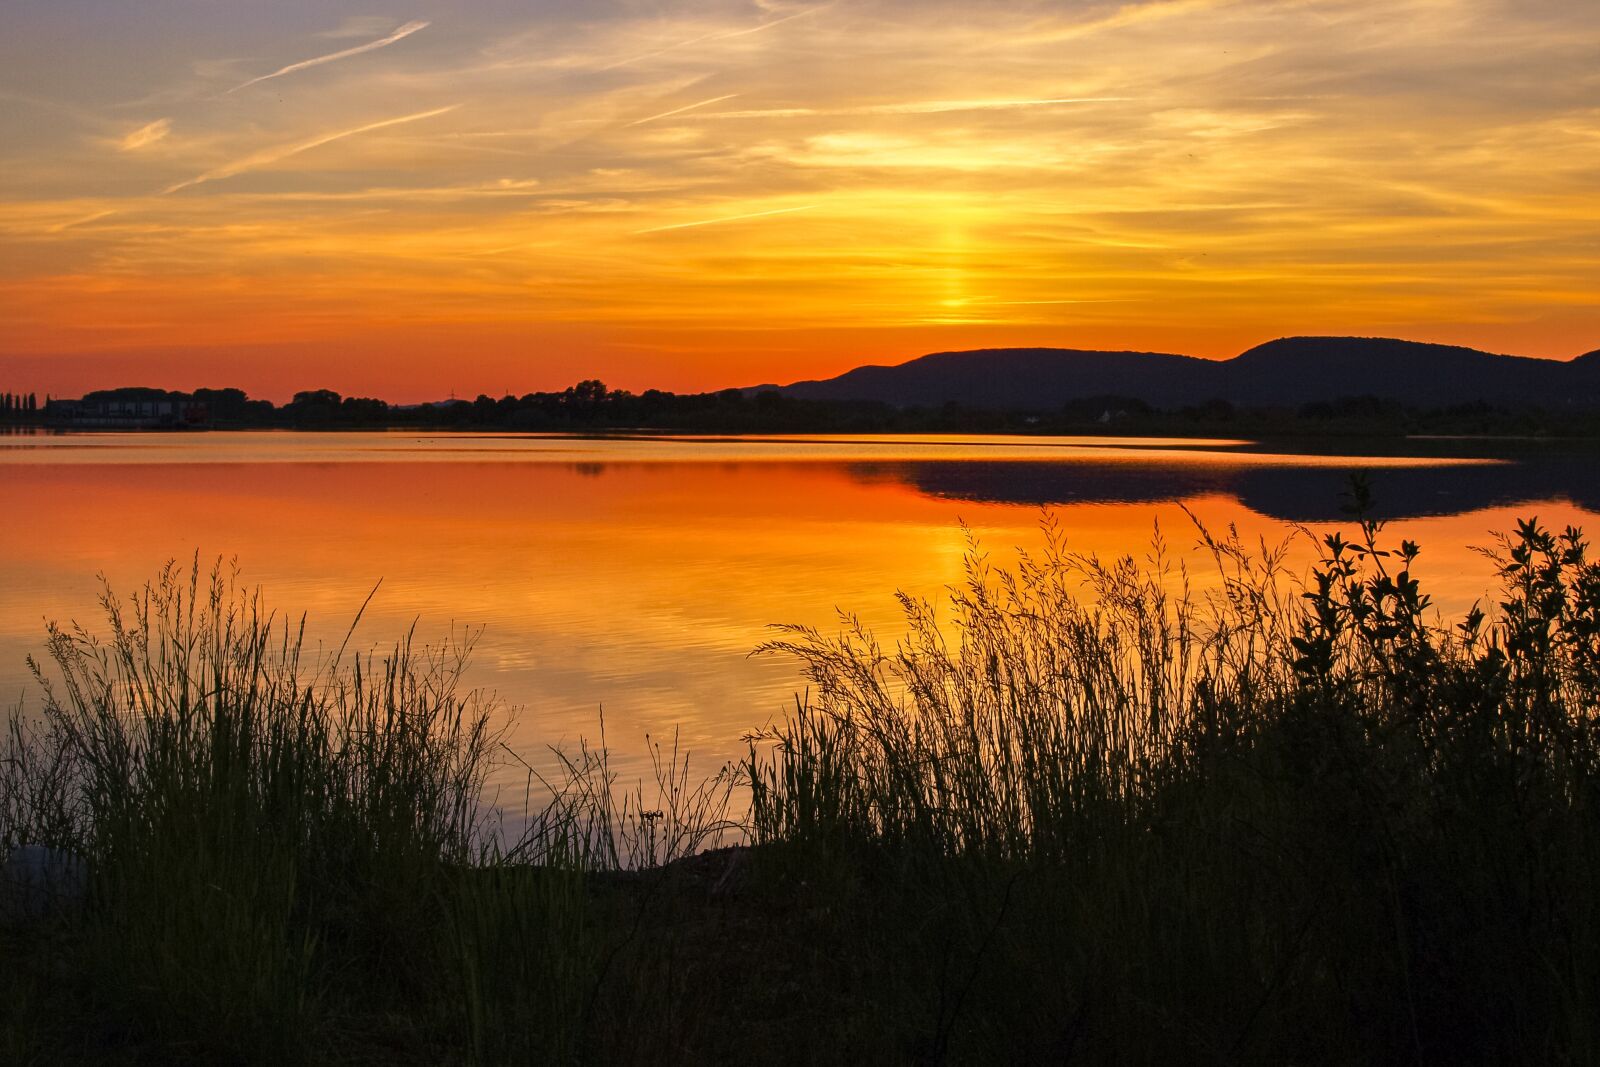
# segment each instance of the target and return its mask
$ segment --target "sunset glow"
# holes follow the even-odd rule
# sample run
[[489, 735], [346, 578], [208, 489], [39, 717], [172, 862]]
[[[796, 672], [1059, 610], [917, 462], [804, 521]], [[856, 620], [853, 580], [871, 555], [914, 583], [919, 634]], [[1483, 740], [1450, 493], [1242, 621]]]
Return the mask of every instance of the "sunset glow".
[[[13, 596], [0, 620], [0, 692], [21, 693], [30, 684], [23, 657], [35, 648], [44, 618], [89, 621], [100, 574], [125, 593], [173, 559], [237, 560], [246, 585], [262, 585], [279, 611], [309, 614], [314, 639], [335, 646], [373, 585], [357, 644], [379, 646], [416, 624], [421, 641], [435, 642], [466, 625], [480, 631], [472, 678], [517, 710], [517, 749], [533, 758], [548, 744], [594, 733], [602, 706], [615, 738], [681, 735], [707, 767], [740, 756], [743, 734], [791, 705], [797, 682], [791, 664], [748, 655], [775, 621], [833, 626], [836, 607], [851, 610], [890, 641], [904, 628], [894, 589], [937, 600], [960, 577], [967, 525], [1000, 566], [1015, 563], [1015, 548], [1040, 549], [1042, 512], [1035, 506], [935, 495], [915, 486], [914, 466], [946, 455], [939, 444], [841, 442], [800, 463], [758, 443], [524, 441], [518, 448], [480, 437], [435, 437], [428, 452], [403, 434], [358, 443], [358, 454], [335, 455], [353, 435], [234, 434], [196, 450], [194, 438], [80, 438], [1, 449], [0, 507], [34, 516], [52, 535], [41, 539], [34, 525], [0, 526], [0, 584]], [[1310, 557], [1313, 540], [1228, 493], [1197, 489], [1181, 499], [1135, 503], [1091, 499], [1051, 509], [1073, 551], [1145, 559], [1157, 529], [1198, 592], [1218, 586], [1218, 567], [1197, 544], [1196, 520], [1222, 536], [1235, 529], [1250, 549], [1291, 539], [1295, 573]], [[1483, 596], [1493, 575], [1475, 550], [1531, 510], [1556, 526], [1593, 519], [1569, 500], [1550, 500], [1407, 519], [1403, 528], [1428, 547], [1422, 571], [1441, 611], [1459, 614]], [[1219, 454], [1205, 442], [1212, 458], [1139, 448], [1065, 448], [1067, 464], [1175, 464], [1194, 473], [1288, 463], [1302, 473], [1346, 458]], [[633, 769], [643, 750], [621, 749], [618, 763]], [[1391, 458], [1375, 463], [1381, 473], [1406, 464]]]
[[176, 0], [131, 4], [21, 0], [0, 16], [0, 375], [6, 387], [69, 394], [107, 385], [235, 385], [274, 399], [311, 386], [404, 400], [561, 387], [586, 376], [627, 388], [707, 389], [820, 376], [936, 350], [1017, 344], [1147, 349], [1224, 357], [1284, 333], [1381, 334], [1564, 359], [1599, 346], [1600, 6], [1563, 0], [1170, 0], [979, 5], [879, 0], [825, 3], [436, 3], [384, 13], [301, 0], [264, 5]]

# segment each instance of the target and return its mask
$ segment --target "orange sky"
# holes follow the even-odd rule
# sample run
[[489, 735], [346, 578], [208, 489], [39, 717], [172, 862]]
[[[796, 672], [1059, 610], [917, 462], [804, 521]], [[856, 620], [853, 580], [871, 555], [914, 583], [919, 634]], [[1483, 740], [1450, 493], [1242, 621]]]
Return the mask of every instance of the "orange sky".
[[106, 384], [237, 385], [276, 399], [312, 386], [403, 400], [560, 387], [593, 375], [621, 387], [693, 389], [812, 377], [942, 349], [1018, 344], [1154, 349], [1223, 357], [1283, 333], [1377, 333], [1563, 359], [1600, 346], [1600, 5], [1569, 0], [1167, 0], [982, 4], [872, 0], [669, 3], [430, 0], [388, 13], [324, 2], [14, 0], [0, 20], [0, 387], [70, 394]]

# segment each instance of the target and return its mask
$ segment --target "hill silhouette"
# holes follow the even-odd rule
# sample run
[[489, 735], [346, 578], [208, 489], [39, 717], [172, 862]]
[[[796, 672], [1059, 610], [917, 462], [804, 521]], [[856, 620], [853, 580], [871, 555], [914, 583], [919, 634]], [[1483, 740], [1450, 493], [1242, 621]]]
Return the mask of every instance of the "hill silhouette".
[[1573, 410], [1600, 410], [1600, 350], [1568, 362], [1495, 354], [1468, 348], [1384, 338], [1294, 337], [1271, 341], [1223, 362], [1165, 353], [1039, 348], [991, 349], [930, 354], [896, 366], [862, 366], [834, 378], [763, 387], [797, 399], [883, 402], [901, 406], [936, 406], [951, 403], [980, 408], [1049, 411], [1072, 401], [1098, 397], [1125, 398], [1165, 409], [1217, 400], [1250, 407], [1293, 407], [1351, 396], [1371, 396], [1422, 408], [1488, 403], [1504, 407]]

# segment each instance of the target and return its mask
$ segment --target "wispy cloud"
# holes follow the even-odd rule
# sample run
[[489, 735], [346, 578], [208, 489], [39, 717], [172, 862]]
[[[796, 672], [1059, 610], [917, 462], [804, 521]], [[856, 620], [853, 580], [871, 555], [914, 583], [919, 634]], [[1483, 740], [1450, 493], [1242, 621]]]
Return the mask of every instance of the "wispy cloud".
[[287, 65], [270, 73], [245, 81], [227, 92], [233, 93], [256, 84], [310, 68], [363, 54], [389, 46], [428, 27], [431, 23], [425, 20], [415, 20], [405, 24], [386, 37], [344, 50]]
[[735, 93], [715, 97], [693, 103], [643, 118], [627, 124], [629, 127], [641, 125], [688, 112], [707, 106], [734, 98], [740, 95]]
[[1061, 42], [1074, 40], [1143, 23], [1204, 13], [1232, 5], [1237, 0], [1151, 0], [1151, 2], [1125, 4], [1109, 15], [1081, 22], [1075, 22], [1035, 34], [1031, 38], [1031, 44], [1043, 41]]
[[602, 71], [608, 71], [664, 55], [693, 45], [739, 38], [761, 33], [794, 20], [815, 14], [830, 5], [820, 5], [747, 28], [711, 32], [675, 42], [662, 48], [644, 53], [633, 55], [598, 68]]
[[449, 186], [397, 187], [375, 187], [358, 190], [276, 192], [243, 194], [235, 199], [246, 201], [296, 203], [384, 201], [458, 200], [479, 197], [537, 197], [547, 195], [538, 179], [503, 179], [495, 181]]
[[[330, 344], [330, 322], [369, 352], [390, 352], [397, 321], [425, 322], [490, 366], [558, 376], [573, 369], [635, 384], [725, 384], [761, 358], [796, 361], [795, 377], [829, 374], [876, 336], [890, 352], [1034, 342], [1230, 354], [1272, 332], [1388, 331], [1564, 356], [1600, 345], [1594, 251], [1600, 241], [1600, 110], [1595, 109], [1600, 3], [1565, 0], [945, 0], [733, 0], [297, 6], [320, 23], [250, 19], [219, 0], [213, 17], [159, 25], [140, 19], [67, 51], [13, 48], [0, 91], [0, 240], [27, 249], [7, 260], [0, 304], [10, 350], [74, 351], [149, 342], [180, 347], [269, 337]], [[66, 39], [72, 5], [21, 4], [19, 41]], [[223, 90], [310, 54], [329, 63], [217, 98]], [[661, 354], [660, 376], [641, 355], [630, 380], [612, 359], [619, 338]], [[435, 24], [382, 54], [321, 58], [379, 44], [413, 18]], [[246, 25], [260, 33], [203, 69], [171, 57], [214, 55]], [[530, 335], [573, 358], [527, 359]], [[415, 360], [447, 342], [415, 333]], [[153, 316], [171, 327], [118, 330]]]
[[270, 148], [172, 185], [162, 190], [164, 195], [207, 182], [223, 179], [286, 159], [304, 152], [339, 140], [380, 129], [418, 121], [448, 113], [460, 105], [451, 105], [439, 108], [375, 122], [323, 135], [301, 143]]
[[1136, 98], [1122, 96], [1098, 96], [1058, 98], [978, 100], [939, 100], [823, 108], [787, 108], [740, 110], [712, 112], [701, 117], [715, 119], [827, 117], [832, 116], [937, 114], [966, 111], [1013, 110], [1058, 106], [1127, 102]]
[[634, 231], [635, 236], [697, 227], [736, 222], [815, 209], [819, 205], [805, 205], [744, 214], [707, 219], [655, 227]]
[[134, 151], [156, 143], [168, 136], [172, 128], [172, 120], [168, 118], [160, 118], [127, 133], [119, 142], [119, 147], [124, 151]]

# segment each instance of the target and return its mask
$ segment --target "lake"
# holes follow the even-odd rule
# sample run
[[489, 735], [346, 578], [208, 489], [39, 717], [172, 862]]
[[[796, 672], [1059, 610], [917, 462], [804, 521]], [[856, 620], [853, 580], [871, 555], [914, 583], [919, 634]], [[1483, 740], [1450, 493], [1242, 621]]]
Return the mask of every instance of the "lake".
[[645, 735], [669, 740], [675, 729], [706, 771], [742, 752], [741, 735], [780, 714], [803, 685], [791, 663], [748, 655], [775, 621], [835, 626], [835, 608], [851, 609], [886, 636], [896, 632], [895, 590], [931, 597], [960, 578], [967, 526], [998, 563], [1039, 544], [1042, 509], [1052, 510], [1076, 550], [1111, 555], [1145, 552], [1157, 523], [1172, 550], [1206, 575], [1190, 514], [1212, 528], [1280, 542], [1296, 523], [1315, 531], [1341, 524], [1340, 493], [1350, 470], [1368, 470], [1393, 533], [1422, 543], [1418, 574], [1444, 611], [1462, 610], [1489, 587], [1491, 564], [1472, 550], [1523, 515], [1600, 531], [1600, 468], [1594, 453], [1525, 443], [1453, 441], [1322, 442], [1314, 449], [1242, 442], [1113, 438], [895, 437], [587, 437], [450, 434], [244, 432], [200, 434], [12, 434], [0, 438], [0, 694], [36, 701], [23, 658], [41, 648], [45, 619], [97, 624], [98, 574], [124, 592], [153, 577], [166, 561], [227, 558], [282, 611], [310, 614], [312, 633], [334, 644], [380, 579], [355, 643], [381, 648], [415, 622], [422, 640], [481, 627], [470, 677], [517, 710], [512, 745], [536, 762], [545, 746], [596, 737], [601, 716], [624, 771], [636, 770]]

